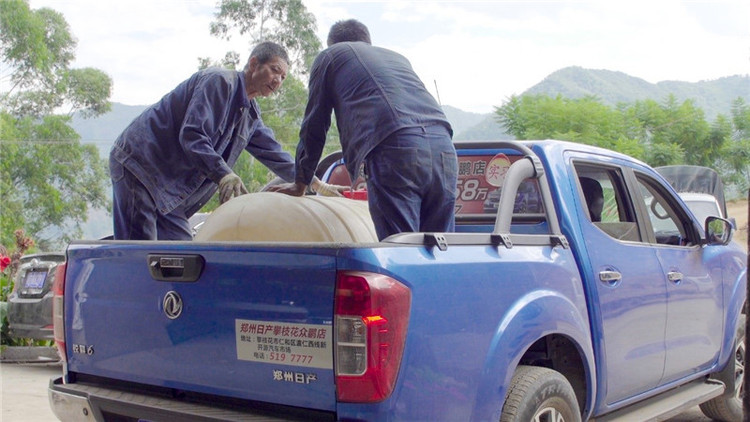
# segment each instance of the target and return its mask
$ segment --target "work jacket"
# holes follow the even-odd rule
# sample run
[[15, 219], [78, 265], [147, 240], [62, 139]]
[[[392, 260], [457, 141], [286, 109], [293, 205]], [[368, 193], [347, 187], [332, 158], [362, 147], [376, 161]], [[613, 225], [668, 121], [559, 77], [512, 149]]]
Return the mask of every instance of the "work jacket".
[[197, 72], [137, 117], [117, 139], [111, 151], [111, 158], [118, 161], [140, 181], [150, 193], [159, 211], [166, 215], [178, 206], [183, 205], [188, 217], [201, 208], [215, 192], [222, 177], [230, 173], [242, 150], [246, 150], [276, 174], [288, 181], [294, 181], [294, 162], [290, 154], [282, 150], [271, 129], [264, 125], [257, 102], [246, 97], [243, 72], [212, 68]]
[[352, 180], [356, 179], [360, 164], [371, 150], [390, 135], [403, 128], [437, 125], [444, 125], [452, 135], [452, 129], [440, 106], [427, 90], [412, 68], [408, 60], [398, 53], [361, 42], [341, 42], [333, 45], [319, 54], [314, 61], [309, 80], [309, 96], [304, 119], [300, 131], [300, 141], [296, 153], [297, 171], [296, 180], [309, 185], [321, 155], [331, 121], [331, 111], [335, 113], [344, 159]]

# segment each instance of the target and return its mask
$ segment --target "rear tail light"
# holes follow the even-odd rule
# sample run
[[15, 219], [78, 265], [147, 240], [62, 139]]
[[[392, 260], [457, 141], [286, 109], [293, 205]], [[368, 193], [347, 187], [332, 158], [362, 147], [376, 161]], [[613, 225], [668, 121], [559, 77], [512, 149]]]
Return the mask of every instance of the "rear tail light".
[[344, 402], [375, 402], [385, 400], [391, 393], [395, 385], [405, 343], [411, 300], [411, 291], [398, 281], [383, 275], [364, 272], [345, 271], [337, 274], [335, 306], [335, 359], [338, 400]]
[[56, 267], [53, 288], [53, 327], [54, 339], [63, 363], [67, 361], [64, 333], [64, 301], [65, 277], [66, 263], [61, 263]]

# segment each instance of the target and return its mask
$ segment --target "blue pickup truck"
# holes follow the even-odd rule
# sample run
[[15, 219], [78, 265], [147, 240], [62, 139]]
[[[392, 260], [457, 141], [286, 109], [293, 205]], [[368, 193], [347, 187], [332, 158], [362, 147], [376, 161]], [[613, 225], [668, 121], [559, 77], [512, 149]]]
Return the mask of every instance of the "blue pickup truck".
[[[455, 143], [459, 154], [456, 233], [401, 233], [377, 242], [362, 212], [364, 202], [346, 198], [290, 197], [266, 192], [235, 198], [212, 213], [193, 242], [80, 241], [71, 243], [55, 278], [54, 325], [56, 341], [64, 358], [63, 376], [49, 382], [51, 408], [61, 420], [168, 421], [200, 420], [451, 421], [660, 421], [697, 405], [712, 419], [742, 421], [741, 391], [744, 372], [744, 329], [747, 273], [745, 252], [731, 240], [732, 224], [716, 216], [698, 222], [666, 180], [647, 165], [619, 153], [578, 144], [547, 140], [543, 141]], [[324, 233], [320, 239], [304, 233], [313, 225]], [[485, 201], [499, 190], [497, 205], [488, 208]]]

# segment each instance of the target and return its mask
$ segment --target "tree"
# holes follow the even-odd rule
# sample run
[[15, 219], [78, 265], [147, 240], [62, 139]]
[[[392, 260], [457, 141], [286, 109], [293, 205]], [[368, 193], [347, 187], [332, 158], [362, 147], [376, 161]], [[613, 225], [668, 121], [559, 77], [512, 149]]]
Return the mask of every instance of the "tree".
[[734, 140], [750, 139], [750, 105], [746, 104], [743, 98], [739, 97], [733, 102], [731, 111], [733, 124], [736, 131], [733, 135]]
[[7, 0], [0, 3], [0, 44], [3, 60], [6, 65], [2, 74], [2, 82], [11, 81], [11, 88], [2, 96], [3, 100], [18, 89], [36, 88], [49, 90], [54, 88], [56, 81], [62, 70], [66, 69], [74, 56], [75, 42], [62, 15], [50, 9], [30, 10], [26, 0]]
[[661, 125], [662, 137], [668, 142], [678, 144], [685, 151], [685, 160], [691, 164], [703, 166], [711, 166], [717, 158], [723, 140], [718, 140], [716, 145], [709, 142], [710, 127], [705, 118], [704, 111], [694, 106], [693, 100], [687, 100], [678, 105], [675, 96], [669, 95], [663, 107], [666, 119]]
[[609, 148], [613, 148], [616, 141], [620, 140], [624, 133], [625, 122], [621, 113], [608, 107], [592, 97], [586, 97], [579, 99], [568, 99], [559, 95], [554, 98], [543, 95], [527, 95], [519, 98], [514, 96], [502, 107], [496, 108], [497, 120], [507, 131], [518, 139], [543, 139], [552, 138], [577, 142]]
[[[70, 69], [76, 43], [63, 16], [51, 9], [30, 10], [27, 0], [2, 0], [0, 4], [0, 57], [5, 66], [1, 75], [3, 86], [10, 88], [0, 94], [0, 244], [11, 244], [16, 229], [24, 229], [42, 249], [55, 247], [79, 235], [89, 207], [107, 207], [108, 201], [105, 192], [108, 181], [105, 163], [100, 159], [94, 146], [80, 144], [80, 137], [69, 125], [72, 113], [78, 111], [87, 116], [95, 116], [108, 111], [112, 80], [98, 69]], [[55, 114], [64, 108], [68, 111], [63, 114]]]
[[553, 138], [594, 145], [616, 150], [643, 160], [653, 166], [686, 164], [712, 167], [720, 173], [725, 183], [744, 190], [748, 188], [750, 171], [750, 109], [741, 98], [734, 102], [731, 119], [720, 114], [711, 125], [706, 121], [704, 113], [690, 100], [679, 103], [671, 94], [661, 103], [651, 100], [638, 101], [632, 104], [620, 104], [614, 109], [602, 104], [595, 98], [588, 97], [574, 100], [558, 96], [554, 98], [543, 95], [512, 96], [504, 105], [495, 109], [497, 121], [518, 139], [538, 139]]
[[285, 47], [289, 52], [293, 74], [302, 75], [307, 74], [308, 67], [321, 48], [321, 44], [316, 34], [317, 26], [314, 16], [308, 12], [301, 0], [221, 0], [217, 7], [216, 20], [211, 23], [210, 30], [212, 35], [229, 40], [235, 31], [243, 36], [247, 36], [250, 45], [254, 45], [261, 41], [273, 41]]
[[738, 97], [733, 104], [731, 113], [732, 117], [731, 121], [734, 128], [730, 140], [724, 144], [724, 152], [723, 156], [726, 157], [726, 164], [732, 170], [730, 176], [730, 182], [735, 184], [740, 192], [747, 192], [750, 187], [750, 105], [746, 104], [742, 98]]

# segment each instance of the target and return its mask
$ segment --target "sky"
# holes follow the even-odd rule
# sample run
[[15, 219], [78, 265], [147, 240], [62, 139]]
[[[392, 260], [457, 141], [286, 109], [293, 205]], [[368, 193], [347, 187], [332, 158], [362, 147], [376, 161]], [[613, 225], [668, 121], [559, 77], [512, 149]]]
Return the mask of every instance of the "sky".
[[[303, 0], [303, 4], [316, 18], [319, 37], [324, 45], [329, 27], [337, 20], [355, 18], [369, 26], [373, 44], [394, 50], [407, 57], [427, 88], [442, 103], [468, 112], [489, 113], [513, 95], [519, 95], [557, 70], [570, 66], [617, 71], [655, 83], [666, 80], [694, 82], [750, 73], [750, 0], [687, 1], [683, 0], [496, 1], [341, 1]], [[208, 30], [219, 0], [28, 0], [32, 9], [49, 7], [63, 14], [78, 42], [73, 68], [94, 67], [107, 73], [114, 81], [112, 101], [130, 105], [148, 105], [156, 101], [197, 70], [199, 57], [221, 58], [229, 50], [237, 51], [243, 65], [252, 47], [248, 38], [237, 35], [228, 41], [211, 36]]]

